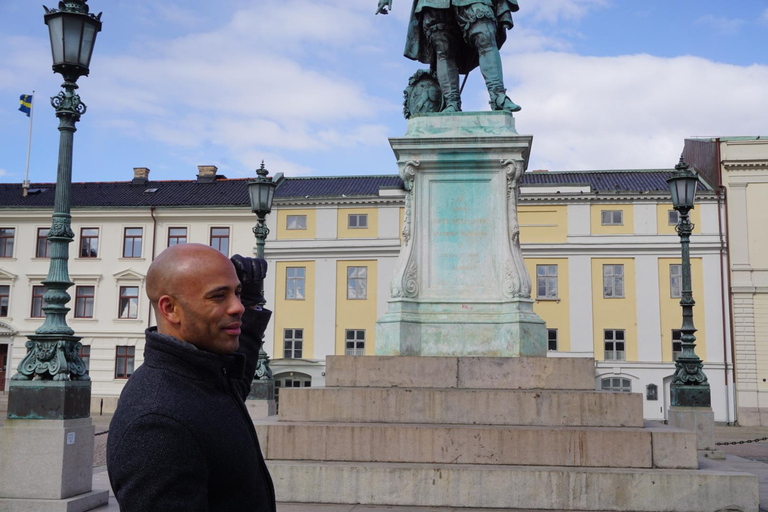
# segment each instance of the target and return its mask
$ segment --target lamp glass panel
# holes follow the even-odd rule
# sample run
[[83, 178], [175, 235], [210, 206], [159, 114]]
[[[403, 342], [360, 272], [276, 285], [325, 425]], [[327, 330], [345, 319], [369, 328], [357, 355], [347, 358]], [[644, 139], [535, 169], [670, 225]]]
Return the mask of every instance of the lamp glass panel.
[[83, 16], [77, 15], [72, 15], [64, 17], [64, 62], [68, 64], [79, 64], [80, 56], [80, 41], [81, 43], [84, 21]]
[[49, 29], [53, 63], [54, 65], [62, 63], [64, 60], [63, 19], [61, 15], [57, 16], [52, 16], [46, 19]]
[[695, 202], [696, 192], [698, 181], [695, 177], [690, 177], [692, 178], [686, 180], [686, 194], [687, 204], [693, 206]]
[[260, 210], [259, 204], [260, 190], [261, 186], [256, 182], [250, 182], [248, 185], [248, 190], [250, 198], [251, 206], [253, 212]]
[[678, 191], [678, 185], [680, 180], [674, 179], [668, 182], [672, 198], [672, 203], [674, 207], [680, 206], [680, 197]]
[[96, 24], [90, 20], [86, 19], [83, 30], [83, 37], [81, 46], [80, 65], [86, 68], [89, 67], [92, 54], [97, 33], [98, 32]]

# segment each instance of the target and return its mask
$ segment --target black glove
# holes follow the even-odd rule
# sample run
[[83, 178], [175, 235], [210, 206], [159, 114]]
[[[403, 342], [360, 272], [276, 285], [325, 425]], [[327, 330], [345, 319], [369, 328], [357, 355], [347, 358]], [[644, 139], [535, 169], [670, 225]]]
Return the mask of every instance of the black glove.
[[267, 269], [268, 265], [266, 259], [246, 257], [239, 255], [234, 255], [231, 259], [242, 286], [241, 299], [242, 304], [247, 307], [266, 303], [263, 296], [263, 281], [267, 274]]

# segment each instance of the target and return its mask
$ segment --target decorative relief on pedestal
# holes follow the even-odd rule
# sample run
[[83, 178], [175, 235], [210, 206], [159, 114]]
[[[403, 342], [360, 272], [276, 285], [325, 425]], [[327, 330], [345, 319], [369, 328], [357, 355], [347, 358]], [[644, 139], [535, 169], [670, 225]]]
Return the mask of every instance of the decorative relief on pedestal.
[[506, 203], [509, 242], [507, 255], [505, 257], [503, 291], [504, 295], [509, 298], [530, 298], [531, 292], [531, 285], [530, 278], [524, 264], [519, 240], [520, 232], [517, 210], [517, 202], [519, 191], [519, 181], [524, 171], [524, 161], [508, 159], [500, 161], [507, 177], [507, 199]]
[[413, 207], [415, 188], [415, 180], [416, 170], [420, 165], [420, 161], [408, 161], [401, 168], [400, 175], [404, 183], [404, 189], [406, 190], [405, 207], [402, 235], [402, 245], [391, 287], [391, 298], [416, 298], [419, 292], [418, 277], [418, 267], [413, 253], [414, 217]]

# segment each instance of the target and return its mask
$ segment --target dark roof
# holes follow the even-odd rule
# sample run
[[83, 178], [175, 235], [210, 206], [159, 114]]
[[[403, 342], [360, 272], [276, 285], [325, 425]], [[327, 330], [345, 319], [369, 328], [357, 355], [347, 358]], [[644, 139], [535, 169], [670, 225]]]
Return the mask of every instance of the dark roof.
[[[85, 207], [148, 207], [221, 206], [250, 207], [247, 189], [247, 179], [221, 179], [211, 183], [199, 183], [195, 180], [175, 181], [150, 181], [144, 184], [134, 184], [130, 182], [97, 182], [72, 184], [71, 204], [72, 208]], [[527, 186], [580, 185], [589, 185], [594, 192], [663, 192], [669, 190], [665, 179], [672, 175], [672, 170], [655, 171], [582, 171], [560, 172], [526, 172], [522, 178], [522, 184]], [[275, 199], [347, 197], [366, 197], [377, 196], [381, 187], [402, 188], [402, 180], [396, 175], [384, 176], [367, 176], [288, 178], [282, 180], [275, 194]], [[0, 183], [0, 207], [51, 208], [54, 202], [55, 184], [31, 184], [28, 197], [23, 197], [21, 184]], [[707, 189], [700, 184], [700, 190]]]
[[387, 176], [363, 176], [299, 178], [287, 179], [276, 189], [275, 198], [329, 197], [373, 196], [378, 195], [379, 187], [391, 187], [402, 188], [403, 184], [402, 180], [395, 175]]
[[[589, 185], [593, 191], [600, 192], [669, 192], [669, 187], [666, 180], [675, 172], [671, 170], [632, 170], [610, 171], [579, 171], [557, 172], [526, 172], [521, 179], [521, 184], [531, 186], [578, 185]], [[698, 191], [708, 190], [700, 182]]]

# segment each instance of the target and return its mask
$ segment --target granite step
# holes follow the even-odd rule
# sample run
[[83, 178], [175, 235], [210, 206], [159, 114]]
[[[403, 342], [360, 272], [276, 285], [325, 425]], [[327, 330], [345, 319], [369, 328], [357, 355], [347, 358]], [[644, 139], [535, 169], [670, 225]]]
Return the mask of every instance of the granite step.
[[371, 423], [398, 423], [488, 425], [571, 426], [643, 427], [642, 394], [600, 391], [510, 390], [390, 388], [286, 388], [281, 390], [279, 420], [284, 421]]
[[352, 356], [329, 356], [326, 360], [327, 370], [326, 387], [387, 387], [432, 388], [497, 389], [540, 389], [595, 390], [594, 359], [589, 358], [521, 358], [499, 357], [466, 357]]
[[267, 459], [364, 462], [402, 462], [448, 464], [471, 464], [633, 468], [697, 468], [696, 434], [670, 427], [636, 428], [480, 426], [280, 422], [257, 422], [261, 446]]
[[361, 463], [267, 460], [278, 498], [286, 502], [465, 508], [481, 508], [515, 510], [542, 510], [650, 512], [709, 512], [738, 510], [746, 512], [757, 512], [759, 501], [757, 475], [700, 470], [539, 467], [531, 466], [406, 464], [402, 463]]

